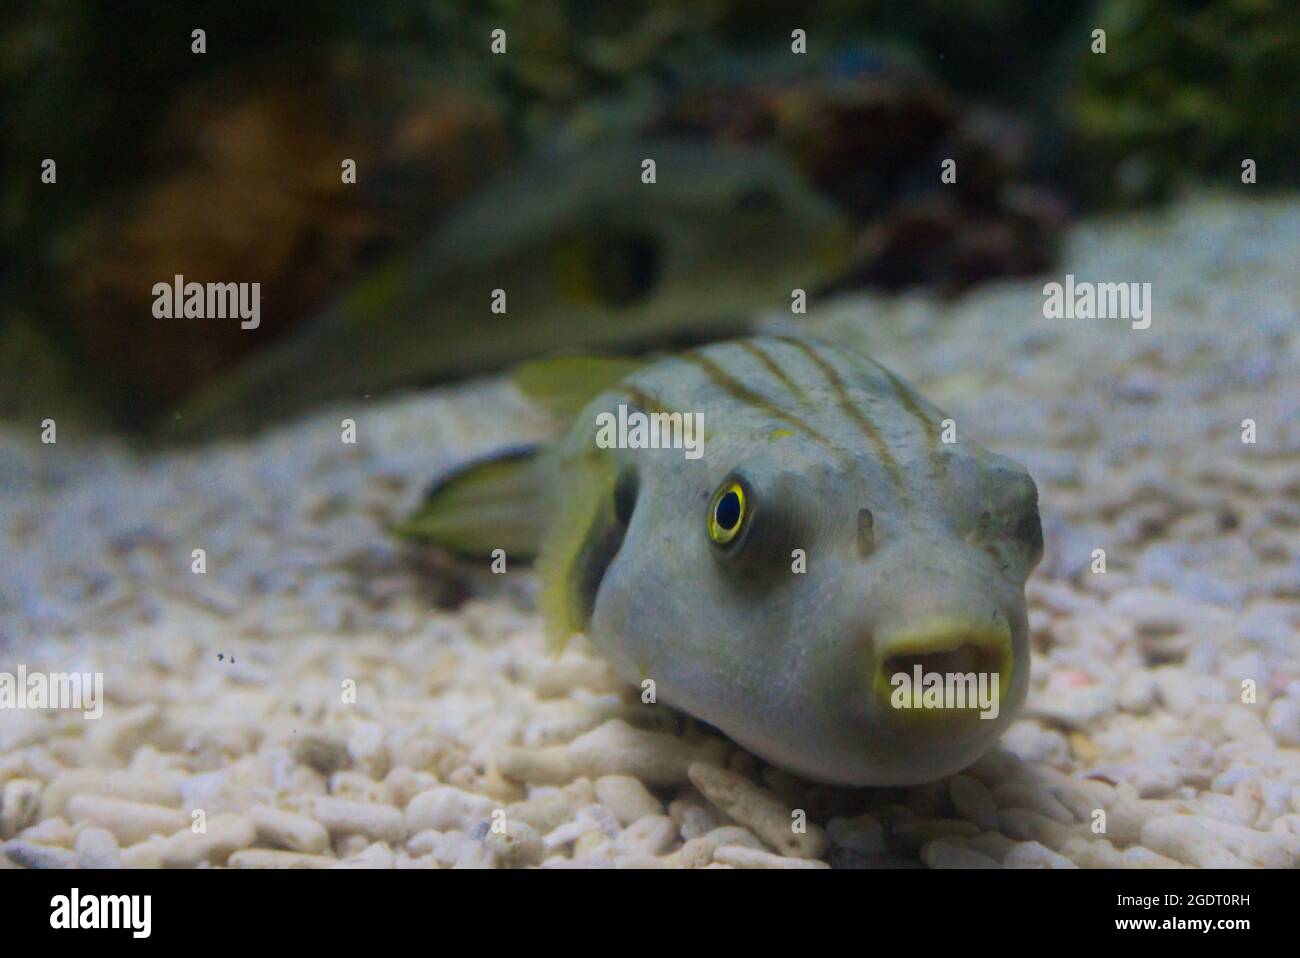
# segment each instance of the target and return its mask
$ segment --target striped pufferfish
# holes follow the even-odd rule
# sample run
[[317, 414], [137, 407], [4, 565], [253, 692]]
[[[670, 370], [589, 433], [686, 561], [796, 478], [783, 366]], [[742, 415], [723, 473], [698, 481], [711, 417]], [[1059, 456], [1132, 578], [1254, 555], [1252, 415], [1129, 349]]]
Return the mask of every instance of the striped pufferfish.
[[[977, 759], [1007, 726], [1025, 698], [1029, 669], [1024, 586], [1043, 549], [1036, 488], [1025, 468], [968, 440], [942, 442], [943, 413], [887, 368], [847, 349], [805, 339], [762, 337], [719, 343], [633, 369], [621, 361], [568, 361], [591, 393], [561, 444], [536, 457], [519, 453], [470, 466], [436, 485], [403, 532], [469, 554], [505, 542], [518, 554], [538, 544], [542, 610], [553, 649], [580, 631], [630, 684], [654, 679], [657, 699], [711, 724], [759, 757], [809, 779], [843, 785], [912, 785], [956, 772]], [[703, 413], [703, 456], [691, 460], [678, 448], [600, 448], [595, 441], [598, 416], [621, 406], [647, 413]], [[981, 673], [997, 678], [996, 718], [981, 718], [977, 708], [897, 708], [894, 676], [916, 672]], [[524, 390], [540, 397], [567, 392], [561, 405], [576, 409], [585, 389], [561, 386], [541, 365], [520, 370]], [[474, 539], [490, 527], [496, 502], [496, 533]]]

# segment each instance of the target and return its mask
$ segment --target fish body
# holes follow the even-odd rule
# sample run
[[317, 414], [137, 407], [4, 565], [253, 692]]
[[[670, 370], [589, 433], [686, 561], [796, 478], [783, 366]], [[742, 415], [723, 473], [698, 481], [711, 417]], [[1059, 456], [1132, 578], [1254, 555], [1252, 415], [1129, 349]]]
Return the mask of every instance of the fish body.
[[[406, 252], [368, 275], [322, 314], [189, 403], [181, 414], [197, 427], [246, 428], [317, 402], [478, 371], [557, 351], [615, 349], [705, 332], [764, 308], [788, 303], [793, 288], [815, 289], [848, 260], [850, 234], [839, 212], [807, 186], [772, 151], [708, 146], [674, 138], [605, 144], [536, 161], [501, 178], [416, 250]], [[643, 182], [643, 162], [655, 161], [655, 182]]]
[[[814, 780], [849, 785], [907, 784], [934, 779], [964, 768], [990, 746], [1024, 701], [1029, 671], [1024, 583], [1042, 553], [1036, 488], [1023, 467], [966, 439], [944, 443], [944, 415], [905, 381], [870, 359], [844, 349], [804, 339], [762, 337], [716, 344], [647, 365], [603, 389], [578, 413], [562, 443], [533, 466], [547, 476], [539, 566], [548, 635], [556, 646], [581, 631], [631, 684], [653, 680], [656, 698], [707, 722], [770, 762]], [[679, 448], [604, 448], [597, 431], [620, 408], [633, 411], [703, 415], [702, 455], [691, 459]], [[983, 709], [897, 699], [896, 676], [912, 675], [982, 675], [995, 694]], [[425, 507], [437, 513], [436, 494]]]

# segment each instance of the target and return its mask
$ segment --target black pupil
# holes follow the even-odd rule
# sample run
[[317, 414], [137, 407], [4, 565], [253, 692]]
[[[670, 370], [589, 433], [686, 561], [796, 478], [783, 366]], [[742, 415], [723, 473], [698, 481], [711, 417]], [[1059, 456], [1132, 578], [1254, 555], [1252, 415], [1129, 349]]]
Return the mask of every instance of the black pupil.
[[740, 499], [734, 491], [728, 491], [719, 501], [715, 510], [715, 520], [720, 528], [729, 531], [735, 528], [740, 518]]

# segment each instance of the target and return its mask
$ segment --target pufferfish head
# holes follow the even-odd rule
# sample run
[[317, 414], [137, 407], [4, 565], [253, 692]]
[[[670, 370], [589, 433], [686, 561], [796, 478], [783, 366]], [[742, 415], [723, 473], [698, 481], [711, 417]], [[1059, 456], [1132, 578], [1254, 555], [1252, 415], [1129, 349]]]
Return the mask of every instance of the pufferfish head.
[[[1042, 553], [1035, 484], [1020, 465], [969, 442], [934, 448], [931, 454], [900, 458], [903, 483], [885, 483], [869, 452], [854, 458], [786, 430], [732, 430], [724, 423], [707, 430], [707, 454], [693, 461], [674, 449], [609, 450], [618, 532], [606, 546], [608, 565], [592, 585], [589, 636], [629, 682], [654, 681], [658, 699], [700, 718], [768, 761], [814, 780], [845, 785], [912, 785], [962, 770], [990, 746], [1025, 700], [1029, 668], [1024, 583]], [[924, 695], [931, 674], [943, 681], [938, 698]]]

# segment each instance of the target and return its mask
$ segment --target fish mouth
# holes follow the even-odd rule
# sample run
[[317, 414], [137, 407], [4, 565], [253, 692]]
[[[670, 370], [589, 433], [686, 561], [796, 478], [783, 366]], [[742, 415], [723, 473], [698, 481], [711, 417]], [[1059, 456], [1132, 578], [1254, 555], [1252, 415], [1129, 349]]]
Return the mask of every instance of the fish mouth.
[[897, 729], [941, 734], [964, 729], [974, 731], [1001, 713], [1002, 703], [1008, 699], [1012, 677], [1012, 635], [1006, 623], [977, 623], [950, 617], [939, 617], [903, 630], [878, 636], [872, 660], [871, 692], [875, 705]]

